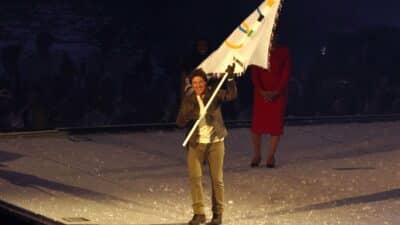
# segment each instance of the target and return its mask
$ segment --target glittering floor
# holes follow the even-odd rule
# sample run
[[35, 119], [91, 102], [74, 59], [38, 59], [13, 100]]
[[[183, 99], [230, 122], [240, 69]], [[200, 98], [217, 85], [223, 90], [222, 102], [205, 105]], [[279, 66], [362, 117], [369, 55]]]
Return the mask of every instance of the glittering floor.
[[[304, 126], [288, 126], [277, 156], [277, 169], [249, 168], [251, 153], [251, 141], [248, 129], [231, 129], [226, 142], [225, 174], [226, 206], [223, 224], [320, 225], [396, 225], [400, 223], [400, 122], [387, 122], [382, 123]], [[63, 135], [32, 137], [8, 137], [0, 139], [0, 200], [66, 224], [170, 224], [185, 224], [192, 217], [185, 162], [185, 150], [180, 147], [184, 131], [172, 131], [72, 136]], [[210, 181], [205, 168], [204, 184], [208, 203], [210, 202]], [[207, 207], [208, 217], [212, 214]]]

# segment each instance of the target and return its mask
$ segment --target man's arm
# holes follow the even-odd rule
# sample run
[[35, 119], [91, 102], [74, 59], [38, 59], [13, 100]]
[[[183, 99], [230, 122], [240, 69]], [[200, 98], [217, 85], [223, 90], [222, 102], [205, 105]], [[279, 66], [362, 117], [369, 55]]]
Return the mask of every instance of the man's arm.
[[176, 121], [177, 126], [181, 128], [182, 128], [186, 127], [189, 123], [195, 120], [199, 117], [199, 112], [196, 111], [193, 103], [191, 100], [191, 96], [185, 96], [181, 104]]

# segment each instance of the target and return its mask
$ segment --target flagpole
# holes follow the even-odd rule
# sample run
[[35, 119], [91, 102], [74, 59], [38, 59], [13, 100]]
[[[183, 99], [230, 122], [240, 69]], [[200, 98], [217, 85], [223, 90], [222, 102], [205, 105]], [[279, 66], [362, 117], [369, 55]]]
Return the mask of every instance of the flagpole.
[[204, 109], [203, 113], [200, 113], [199, 117], [188, 134], [182, 145], [185, 148], [189, 140], [198, 126], [200, 122], [201, 118], [202, 120], [206, 114], [206, 113], [212, 102], [216, 96], [218, 92], [222, 86], [224, 82], [227, 78], [228, 77], [228, 73], [224, 73], [224, 75], [221, 79], [219, 83], [214, 91], [212, 95], [208, 101]]

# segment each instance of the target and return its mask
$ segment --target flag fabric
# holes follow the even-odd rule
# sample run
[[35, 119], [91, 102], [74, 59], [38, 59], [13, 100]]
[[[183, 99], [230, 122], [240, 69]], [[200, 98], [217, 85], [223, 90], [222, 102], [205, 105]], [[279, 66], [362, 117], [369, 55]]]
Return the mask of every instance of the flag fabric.
[[240, 74], [244, 72], [249, 65], [256, 65], [266, 69], [268, 69], [269, 65], [268, 60], [271, 41], [276, 20], [279, 14], [279, 10], [281, 5], [281, 0], [264, 0], [254, 12], [249, 15], [229, 36], [220, 46], [220, 47], [208, 56], [197, 68], [201, 68], [207, 73], [224, 73], [228, 65], [232, 64], [234, 61], [236, 65], [234, 72]]

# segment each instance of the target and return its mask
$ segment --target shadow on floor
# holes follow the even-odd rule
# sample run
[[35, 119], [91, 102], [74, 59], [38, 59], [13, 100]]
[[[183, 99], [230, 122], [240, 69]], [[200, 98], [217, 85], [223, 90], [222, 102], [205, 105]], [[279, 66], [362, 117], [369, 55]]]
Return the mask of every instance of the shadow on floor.
[[0, 150], [0, 163], [4, 162], [13, 161], [18, 159], [24, 157], [23, 155], [15, 153], [4, 151]]
[[282, 210], [268, 214], [274, 216], [289, 214], [296, 213], [306, 212], [314, 210], [321, 210], [335, 208], [344, 206], [360, 204], [364, 204], [374, 202], [384, 201], [387, 200], [400, 199], [400, 189], [395, 189], [391, 190], [367, 195], [364, 195], [337, 200], [316, 204], [306, 206], [293, 209]]
[[54, 196], [49, 190], [61, 192], [81, 198], [87, 200], [110, 205], [114, 205], [123, 203], [125, 204], [138, 206], [138, 208], [145, 209], [151, 208], [150, 206], [148, 207], [138, 202], [127, 200], [110, 195], [111, 194], [102, 193], [91, 190], [73, 186], [55, 182], [53, 181], [38, 177], [38, 176], [26, 174], [14, 171], [7, 170], [0, 168], [0, 179], [5, 180], [14, 185], [25, 188], [32, 188], [40, 191], [49, 195]]

